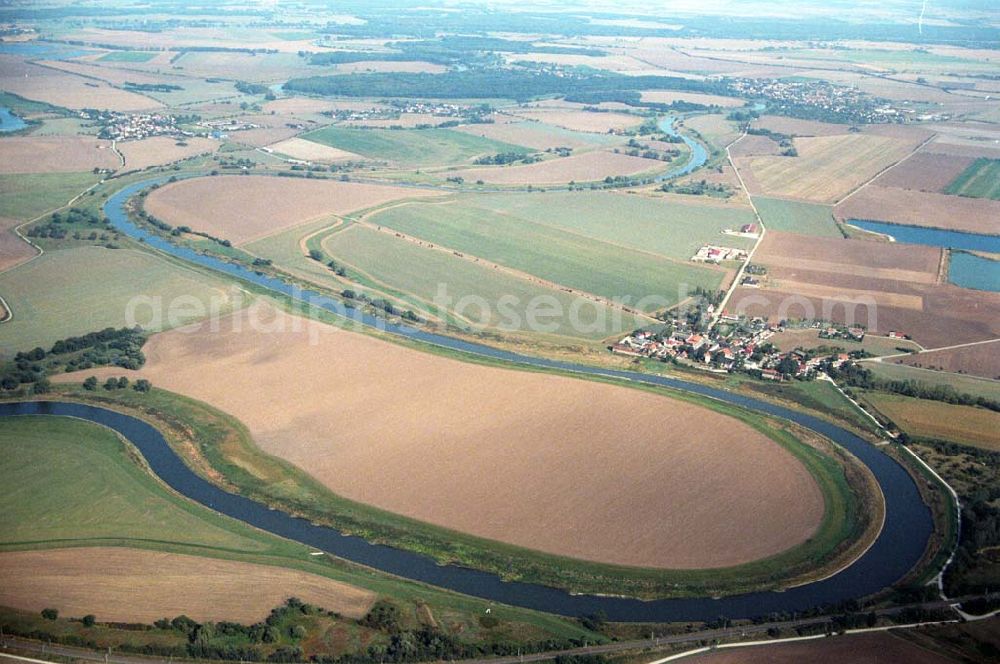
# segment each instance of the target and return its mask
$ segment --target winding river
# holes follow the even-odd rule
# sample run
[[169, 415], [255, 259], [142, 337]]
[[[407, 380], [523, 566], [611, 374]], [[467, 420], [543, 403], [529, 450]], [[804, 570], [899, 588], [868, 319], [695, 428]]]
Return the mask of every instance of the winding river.
[[605, 596], [578, 595], [536, 584], [503, 581], [495, 575], [462, 567], [439, 565], [428, 557], [346, 536], [331, 527], [318, 526], [225, 491], [200, 478], [181, 461], [154, 427], [134, 418], [97, 407], [76, 404], [35, 402], [0, 404], [0, 415], [46, 414], [75, 416], [111, 427], [133, 442], [148, 460], [152, 470], [171, 487], [199, 503], [277, 535], [295, 540], [329, 553], [395, 575], [501, 603], [569, 616], [603, 611], [610, 620], [654, 622], [752, 617], [775, 612], [797, 611], [872, 594], [899, 580], [918, 562], [932, 533], [933, 520], [912, 478], [900, 464], [879, 449], [846, 430], [817, 417], [757, 399], [674, 378], [607, 369], [526, 356], [401, 325], [344, 308], [342, 303], [312, 291], [302, 290], [249, 269], [175, 245], [130, 223], [122, 207], [129, 197], [163, 178], [131, 184], [108, 198], [103, 209], [115, 228], [168, 254], [223, 273], [398, 336], [516, 365], [558, 369], [587, 375], [611, 377], [683, 390], [795, 422], [831, 439], [856, 455], [873, 473], [885, 494], [885, 524], [875, 543], [855, 563], [830, 578], [780, 592], [759, 592], [717, 598], [692, 598], [649, 601]]

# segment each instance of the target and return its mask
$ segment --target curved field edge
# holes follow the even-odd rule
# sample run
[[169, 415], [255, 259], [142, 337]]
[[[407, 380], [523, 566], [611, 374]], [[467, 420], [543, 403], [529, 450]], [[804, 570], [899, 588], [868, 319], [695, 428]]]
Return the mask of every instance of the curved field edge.
[[243, 550], [230, 546], [210, 545], [179, 541], [166, 531], [162, 537], [90, 537], [74, 536], [0, 543], [0, 557], [6, 552], [91, 547], [122, 547], [265, 565], [313, 574], [401, 601], [406, 601], [470, 615], [482, 615], [488, 607], [500, 619], [527, 624], [561, 638], [586, 638], [599, 641], [599, 636], [567, 618], [490, 602], [374, 571], [329, 555], [313, 556], [313, 548], [260, 530], [200, 505], [173, 490], [152, 473], [138, 449], [129, 441], [103, 425], [66, 416], [28, 415], [0, 419], [23, 420], [31, 419], [43, 427], [47, 421], [69, 423], [83, 428], [84, 435], [115, 437], [122, 455], [116, 460], [124, 471], [140, 481], [140, 486], [152, 495], [167, 501], [171, 507], [198, 518], [210, 528], [220, 529], [261, 547], [260, 551]]
[[798, 439], [805, 433], [789, 424], [769, 422], [761, 416], [708, 399], [656, 388], [649, 391], [712, 408], [758, 429], [794, 455], [816, 481], [824, 500], [824, 517], [814, 535], [804, 543], [775, 556], [739, 566], [701, 570], [666, 570], [616, 566], [545, 554], [427, 524], [340, 497], [291, 464], [261, 452], [242, 423], [202, 402], [158, 389], [146, 395], [123, 393], [94, 395], [75, 386], [61, 386], [60, 395], [121, 409], [154, 423], [184, 460], [204, 477], [230, 490], [293, 514], [375, 542], [428, 555], [442, 563], [452, 563], [493, 572], [506, 579], [543, 584], [575, 592], [624, 595], [644, 598], [714, 596], [797, 585], [828, 576], [858, 557], [877, 536], [881, 526], [882, 498], [874, 478], [845, 452], [815, 435], [805, 444]]

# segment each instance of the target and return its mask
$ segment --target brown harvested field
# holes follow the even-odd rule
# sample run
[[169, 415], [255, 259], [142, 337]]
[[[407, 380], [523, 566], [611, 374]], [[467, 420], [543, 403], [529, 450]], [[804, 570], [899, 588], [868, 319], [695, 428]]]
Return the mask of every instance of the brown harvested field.
[[977, 446], [989, 450], [1000, 451], [1000, 413], [982, 408], [874, 392], [865, 392], [863, 399], [912, 437], [940, 439]]
[[303, 130], [288, 127], [283, 125], [265, 126], [255, 129], [243, 130], [229, 133], [228, 137], [230, 141], [252, 147], [262, 147], [294, 137]]
[[731, 149], [731, 154], [735, 158], [769, 155], [780, 155], [781, 149], [778, 143], [765, 136], [755, 135], [746, 135], [739, 140]]
[[272, 609], [293, 596], [311, 604], [355, 618], [363, 616], [375, 601], [374, 593], [317, 575], [273, 566], [179, 554], [117, 547], [90, 547], [35, 551], [0, 552], [0, 605], [36, 612], [48, 607], [57, 608], [61, 615], [78, 617], [92, 613], [99, 621], [150, 623], [164, 616], [186, 615], [197, 621], [231, 621], [251, 624], [265, 619]]
[[601, 55], [595, 56], [575, 54], [547, 53], [518, 53], [505, 56], [508, 62], [533, 62], [560, 65], [567, 67], [585, 66], [630, 75], [635, 75], [661, 73], [661, 68], [640, 61], [627, 55]]
[[0, 55], [0, 89], [26, 98], [72, 109], [95, 108], [124, 111], [159, 109], [163, 105], [149, 97], [116, 88], [107, 84], [64, 72], [28, 63], [17, 57]]
[[326, 111], [345, 110], [360, 111], [383, 107], [383, 105], [374, 102], [352, 101], [330, 101], [318, 99], [295, 97], [289, 97], [266, 102], [263, 107], [263, 113], [268, 114], [273, 112], [279, 115], [310, 115]]
[[[257, 30], [255, 34], [249, 34], [244, 30], [239, 30], [238, 34], [221, 27], [191, 27], [186, 26], [166, 29], [155, 34], [155, 43], [158, 48], [182, 50], [186, 47], [193, 47], [210, 45], [234, 48], [252, 48], [274, 50], [286, 53], [294, 53], [312, 47], [311, 40], [284, 40], [275, 37], [263, 29]], [[91, 27], [82, 27], [66, 35], [70, 39], [113, 45], [123, 48], [148, 48], [150, 44], [149, 34], [140, 31], [120, 30]]]
[[1000, 158], [1000, 144], [994, 145], [987, 143], [980, 143], [972, 145], [958, 142], [951, 142], [945, 137], [940, 136], [928, 145], [925, 149], [934, 153], [962, 157], [967, 157], [974, 159], [982, 157], [994, 159]]
[[304, 139], [293, 137], [268, 146], [269, 150], [300, 160], [330, 163], [355, 159], [362, 160], [362, 156], [343, 150]]
[[812, 664], [957, 664], [955, 660], [930, 651], [887, 633], [844, 635], [807, 641], [717, 650], [713, 652], [688, 658], [683, 661], [698, 664], [801, 664], [805, 662]]
[[872, 334], [867, 334], [861, 342], [841, 338], [835, 339], [820, 338], [818, 328], [804, 328], [800, 329], [790, 328], [768, 339], [774, 346], [782, 351], [790, 351], [797, 348], [812, 349], [823, 347], [839, 348], [848, 352], [858, 350], [864, 350], [875, 356], [899, 354], [899, 347], [919, 350], [918, 346], [910, 341], [879, 336]]
[[972, 375], [995, 380], [1000, 380], [1000, 340], [994, 342], [944, 350], [933, 351], [887, 360], [894, 363], [935, 370]]
[[40, 173], [81, 172], [99, 168], [119, 169], [120, 160], [112, 150], [110, 142], [82, 136], [49, 136], [45, 137], [25, 136], [6, 137], [0, 143], [0, 173]]
[[218, 176], [185, 180], [163, 186], [150, 194], [145, 200], [145, 208], [149, 213], [174, 225], [184, 225], [240, 244], [327, 216], [343, 214], [381, 204], [396, 199], [438, 195], [435, 191], [398, 187], [323, 180], [258, 176]]
[[713, 114], [699, 115], [685, 119], [680, 125], [697, 131], [707, 140], [721, 149], [741, 135], [742, 131], [735, 123], [727, 120], [724, 115]]
[[881, 136], [862, 134], [843, 134], [845, 135], [796, 138], [794, 142], [799, 153], [799, 157], [762, 156], [746, 160], [760, 189], [760, 193], [827, 203], [836, 202], [885, 168], [905, 157], [915, 146], [912, 142]]
[[90, 78], [96, 78], [116, 86], [120, 86], [127, 82], [142, 84], [172, 84], [184, 86], [186, 80], [190, 80], [179, 76], [160, 75], [113, 66], [129, 63], [106, 63], [94, 64], [72, 60], [61, 60], [51, 61], [47, 60], [39, 63], [47, 67]]
[[124, 170], [143, 169], [154, 166], [164, 165], [200, 154], [214, 152], [219, 146], [218, 142], [207, 138], [191, 137], [183, 139], [186, 145], [179, 145], [176, 138], [161, 136], [157, 136], [135, 141], [129, 141], [118, 143], [118, 149], [125, 155], [125, 163]]
[[835, 124], [773, 115], [764, 115], [754, 122], [755, 127], [793, 136], [824, 136], [843, 135], [847, 133], [848, 125]]
[[[849, 313], [855, 315], [855, 322], [867, 326], [870, 332], [885, 335], [894, 330], [909, 333], [924, 347], [935, 347], [986, 340], [1000, 336], [1000, 294], [983, 291], [974, 291], [936, 282], [941, 250], [933, 247], [833, 238], [820, 238], [772, 231], [767, 234], [754, 260], [768, 267], [767, 288], [737, 288], [729, 310], [772, 318], [812, 318], [846, 322]], [[870, 309], [863, 305], [866, 298], [876, 306]]]
[[356, 120], [349, 120], [339, 123], [344, 126], [353, 126], [387, 128], [395, 126], [409, 128], [414, 128], [421, 125], [430, 125], [435, 126], [447, 121], [452, 118], [438, 116], [428, 113], [402, 113], [398, 118], [386, 119]]
[[666, 162], [603, 151], [594, 151], [566, 157], [549, 159], [532, 164], [496, 167], [475, 168], [456, 172], [470, 182], [481, 180], [487, 183], [512, 185], [519, 184], [541, 185], [590, 182], [603, 179], [608, 176], [623, 175], [627, 176], [666, 168]]
[[343, 74], [380, 72], [421, 73], [428, 73], [435, 74], [444, 72], [448, 69], [442, 65], [424, 61], [364, 61], [360, 62], [338, 64], [330, 68], [332, 73]]
[[934, 130], [939, 134], [932, 145], [935, 149], [947, 147], [958, 150], [967, 150], [967, 156], [996, 158], [1000, 157], [1000, 131], [995, 124], [969, 122], [956, 125], [937, 125]]
[[940, 193], [974, 161], [972, 158], [944, 154], [922, 150], [906, 159], [873, 181], [873, 185], [884, 187], [892, 187], [936, 193]]
[[845, 271], [849, 273], [892, 279], [914, 280], [929, 283], [927, 275], [936, 275], [940, 258], [940, 249], [927, 246], [908, 246], [834, 238], [808, 237], [791, 233], [769, 231], [754, 257], [769, 265], [799, 265], [808, 268], [836, 272]]
[[[144, 348], [148, 363], [132, 377], [146, 376], [158, 386], [208, 402], [244, 422], [262, 449], [298, 465], [341, 496], [437, 525], [541, 551], [609, 563], [666, 568], [701, 568], [733, 565], [771, 555], [805, 541], [815, 530], [823, 514], [823, 499], [809, 473], [786, 450], [747, 425], [704, 408], [641, 391], [584, 380], [463, 363], [286, 315], [253, 308], [223, 322], [219, 332], [179, 330], [153, 336]], [[266, 323], [254, 325], [258, 312]]]
[[643, 91], [640, 98], [644, 102], [669, 104], [678, 101], [708, 105], [715, 105], [725, 107], [736, 107], [745, 105], [745, 101], [739, 98], [697, 93], [668, 91]]
[[21, 222], [19, 221], [0, 217], [0, 272], [8, 270], [35, 256], [38, 252], [26, 242], [16, 235], [13, 229]]
[[620, 130], [638, 126], [643, 120], [640, 116], [614, 112], [593, 112], [581, 110], [554, 109], [517, 109], [516, 115], [525, 119], [534, 120], [576, 131], [606, 133], [610, 130]]
[[[949, 285], [913, 287], [923, 292], [923, 306], [921, 310], [908, 308], [878, 305], [879, 297], [875, 297], [874, 317], [870, 318], [865, 307], [837, 298], [808, 297], [802, 294], [778, 289], [737, 288], [727, 310], [744, 312], [751, 316], [763, 316], [776, 321], [782, 318], [801, 318], [809, 314], [814, 318], [824, 318], [840, 323], [846, 322], [845, 310], [855, 312], [853, 321], [882, 336], [894, 330], [911, 334], [914, 339], [925, 347], [934, 347], [992, 339], [1000, 336], [1000, 298], [994, 293], [965, 289]], [[839, 288], [845, 296], [851, 294]]]
[[854, 218], [966, 231], [976, 233], [997, 234], [1000, 230], [996, 221], [1000, 218], [1000, 202], [988, 199], [972, 198], [871, 185], [860, 190], [843, 203], [834, 207], [834, 216], [844, 220]]
[[525, 121], [505, 122], [499, 121], [491, 124], [464, 125], [457, 128], [458, 131], [516, 145], [520, 145], [537, 150], [544, 150], [557, 147], [586, 148], [594, 145], [594, 137], [577, 134], [539, 122]]

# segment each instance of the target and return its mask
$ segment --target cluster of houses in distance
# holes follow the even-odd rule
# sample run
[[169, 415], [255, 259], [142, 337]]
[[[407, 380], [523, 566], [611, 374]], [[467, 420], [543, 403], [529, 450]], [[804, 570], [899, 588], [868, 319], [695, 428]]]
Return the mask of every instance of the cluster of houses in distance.
[[78, 115], [84, 119], [95, 121], [101, 124], [99, 138], [118, 141], [135, 140], [161, 135], [193, 136], [190, 132], [183, 132], [178, 128], [176, 118], [170, 114], [152, 113], [125, 113], [113, 111], [84, 109]]
[[[662, 326], [636, 331], [609, 347], [612, 353], [626, 356], [671, 362], [718, 373], [745, 373], [761, 379], [779, 381], [794, 377], [805, 379], [815, 378], [825, 365], [836, 367], [865, 355], [864, 351], [840, 352], [819, 352], [823, 349], [779, 351], [770, 340], [788, 330], [786, 323], [770, 324], [762, 318], [743, 318], [723, 314], [718, 325], [706, 331], [700, 331], [682, 318], [678, 318]], [[867, 331], [859, 327], [848, 328], [814, 322], [813, 327], [821, 327], [819, 337], [832, 340], [842, 339], [861, 342]]]

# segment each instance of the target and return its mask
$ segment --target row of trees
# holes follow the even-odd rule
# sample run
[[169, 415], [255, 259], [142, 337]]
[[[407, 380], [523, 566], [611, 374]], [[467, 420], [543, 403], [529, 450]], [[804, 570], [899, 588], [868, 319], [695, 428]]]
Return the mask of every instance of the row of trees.
[[[129, 385], [128, 377], [122, 376], [117, 378], [113, 377], [108, 377], [103, 386], [105, 390], [110, 391], [126, 389]], [[138, 392], [149, 392], [152, 387], [151, 382], [146, 379], [137, 379], [133, 385], [133, 389]], [[98, 387], [98, 380], [96, 376], [91, 376], [84, 380], [83, 385], [84, 389], [91, 391], [96, 391]]]
[[878, 377], [869, 370], [855, 363], [847, 363], [838, 368], [832, 368], [828, 371], [833, 379], [854, 387], [878, 390], [919, 398], [955, 404], [977, 406], [1000, 413], [1000, 401], [961, 392], [952, 386], [945, 384], [934, 385], [912, 380], [894, 380]]

